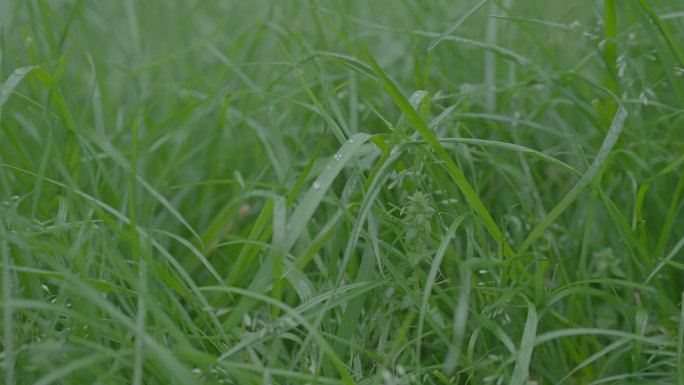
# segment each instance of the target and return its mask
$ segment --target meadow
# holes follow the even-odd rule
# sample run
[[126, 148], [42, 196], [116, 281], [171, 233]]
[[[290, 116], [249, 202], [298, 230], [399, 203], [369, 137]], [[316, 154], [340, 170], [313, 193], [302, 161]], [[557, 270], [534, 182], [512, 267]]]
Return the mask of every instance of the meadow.
[[684, 3], [675, 0], [529, 1], [495, 0], [338, 0], [162, 1], [2, 0], [0, 8], [0, 382], [5, 385], [92, 384], [288, 384], [401, 385], [684, 384]]

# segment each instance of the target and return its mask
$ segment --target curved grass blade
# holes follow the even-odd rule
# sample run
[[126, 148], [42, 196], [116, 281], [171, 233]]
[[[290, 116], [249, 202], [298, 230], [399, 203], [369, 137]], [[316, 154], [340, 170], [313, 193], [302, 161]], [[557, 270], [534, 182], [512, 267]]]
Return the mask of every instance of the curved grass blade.
[[584, 360], [572, 370], [564, 377], [558, 381], [557, 385], [559, 385], [564, 382], [571, 378], [573, 374], [590, 364], [608, 355], [608, 353], [621, 347], [629, 342], [629, 340], [624, 338], [616, 341], [610, 344], [603, 349], [587, 358]]
[[198, 249], [190, 242], [186, 239], [171, 232], [159, 229], [155, 229], [150, 231], [162, 234], [177, 241], [187, 248], [202, 264], [207, 270], [214, 278], [217, 282], [222, 283], [223, 279], [221, 276], [201, 251]]
[[626, 119], [628, 114], [623, 104], [619, 104], [614, 118], [601, 146], [597, 155], [587, 171], [578, 182], [567, 194], [540, 222], [532, 231], [517, 251], [518, 255], [524, 253], [564, 211], [575, 201], [580, 194], [589, 184], [593, 182], [599, 173], [616, 143], [622, 131]]
[[683, 291], [680, 300], [681, 307], [678, 331], [677, 352], [677, 377], [679, 385], [684, 385], [684, 356], [683, 352], [684, 348], [684, 293]]
[[428, 52], [434, 50], [438, 44], [459, 28], [463, 23], [473, 15], [486, 4], [490, 0], [483, 0], [462, 16], [447, 30], [437, 37], [432, 40], [427, 48]]
[[89, 355], [85, 357], [77, 360], [74, 360], [42, 377], [33, 384], [36, 385], [49, 385], [55, 383], [60, 383], [63, 378], [71, 373], [83, 368], [91, 366], [95, 364], [99, 361], [102, 361], [110, 358], [102, 355]]
[[288, 252], [299, 237], [316, 209], [322, 200], [330, 186], [346, 164], [364, 143], [372, 137], [364, 133], [357, 133], [348, 139], [340, 149], [329, 161], [325, 167], [323, 172], [316, 178], [311, 187], [302, 199], [300, 204], [295, 210], [287, 223], [287, 236], [284, 243], [283, 251]]
[[423, 292], [419, 316], [416, 347], [416, 357], [421, 357], [421, 346], [425, 316], [428, 312], [428, 302], [433, 287], [442, 261], [446, 253], [448, 247], [457, 230], [468, 214], [466, 213], [457, 217], [447, 231], [436, 253], [428, 274]]
[[0, 123], [2, 120], [2, 109], [4, 105], [12, 94], [14, 90], [25, 76], [33, 70], [39, 67], [35, 66], [24, 67], [18, 68], [11, 74], [2, 86], [0, 86]]
[[477, 145], [485, 147], [490, 147], [519, 152], [525, 154], [533, 156], [548, 163], [572, 174], [581, 177], [582, 173], [566, 163], [544, 153], [534, 149], [512, 143], [472, 138], [442, 138], [438, 140], [442, 143], [455, 143]]
[[631, 341], [639, 341], [646, 344], [664, 347], [676, 347], [677, 342], [661, 338], [644, 336], [632, 333], [616, 330], [601, 328], [573, 328], [569, 329], [564, 329], [556, 330], [537, 336], [533, 344], [537, 346], [560, 338], [590, 335], [594, 335], [616, 337], [629, 339]]
[[534, 306], [531, 302], [528, 302], [528, 313], [522, 338], [520, 347], [518, 349], [516, 363], [512, 377], [511, 382], [512, 385], [524, 385], [527, 381], [529, 374], [529, 368], [535, 344], [535, 340], [537, 329], [538, 319], [536, 310]]
[[677, 256], [679, 252], [684, 246], [684, 238], [683, 236], [672, 249], [670, 253], [665, 257], [661, 259], [661, 261], [649, 275], [643, 284], [648, 284], [653, 277], [672, 259]]

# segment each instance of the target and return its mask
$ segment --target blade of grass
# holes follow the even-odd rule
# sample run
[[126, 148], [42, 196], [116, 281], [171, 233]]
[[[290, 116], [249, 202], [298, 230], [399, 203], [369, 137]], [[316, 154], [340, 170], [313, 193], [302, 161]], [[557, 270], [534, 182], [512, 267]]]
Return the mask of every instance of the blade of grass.
[[[457, 143], [477, 145], [485, 147], [491, 147], [506, 150], [515, 151], [535, 157], [576, 176], [581, 177], [583, 174], [568, 164], [542, 152], [523, 146], [511, 143], [497, 141], [472, 138], [442, 138], [438, 140], [443, 143]], [[423, 142], [414, 142], [417, 143], [425, 143]]]
[[328, 162], [323, 171], [315, 180], [312, 185], [301, 200], [301, 204], [296, 208], [289, 219], [287, 228], [288, 232], [284, 245], [284, 249], [287, 253], [297, 240], [334, 180], [353, 156], [371, 136], [364, 133], [356, 133], [345, 142], [337, 153]]
[[80, 359], [74, 360], [63, 366], [42, 377], [35, 382], [34, 385], [49, 385], [56, 382], [59, 383], [59, 380], [71, 373], [80, 369], [91, 366], [102, 360], [109, 359], [109, 357], [98, 355], [90, 355]]
[[[458, 302], [454, 309], [453, 316], [453, 343], [444, 359], [445, 373], [449, 376], [453, 375], [460, 361], [461, 352], [468, 322], [468, 316], [470, 308], [472, 288], [472, 270], [473, 268], [472, 261], [474, 254], [474, 249], [473, 245], [475, 241], [472, 238], [472, 232], [466, 228], [466, 233], [468, 241], [465, 252], [465, 260], [460, 267], [460, 288], [458, 298]], [[471, 335], [472, 338], [477, 332]]]
[[2, 120], [2, 113], [3, 107], [18, 85], [23, 79], [26, 75], [38, 67], [36, 66], [30, 66], [18, 68], [10, 75], [0, 88], [0, 123]]
[[426, 279], [421, 302], [419, 316], [417, 332], [416, 351], [416, 357], [420, 358], [421, 356], [422, 339], [425, 317], [428, 311], [428, 304], [433, 287], [443, 259], [446, 253], [447, 249], [450, 245], [451, 241], [459, 227], [468, 215], [469, 214], [460, 214], [454, 221], [443, 236], [439, 247], [435, 255]]
[[630, 342], [628, 339], [620, 339], [610, 344], [598, 352], [592, 355], [584, 360], [578, 365], [569, 372], [561, 379], [556, 383], [559, 385], [565, 382], [569, 379], [578, 371], [594, 362], [595, 362], [603, 358], [607, 357], [610, 352], [620, 348]]
[[679, 251], [684, 247], [684, 237], [677, 242], [668, 255], [663, 258], [661, 258], [661, 262], [657, 265], [649, 275], [644, 282], [644, 284], [648, 284], [660, 271], [670, 260], [679, 255]]
[[666, 217], [661, 229], [660, 232], [655, 250], [655, 255], [660, 256], [664, 253], [667, 242], [672, 233], [673, 227], [678, 214], [681, 209], [681, 201], [684, 191], [684, 173], [682, 173], [672, 195]]
[[627, 115], [627, 111], [623, 105], [619, 104], [614, 118], [596, 157], [586, 172], [573, 188], [564, 197], [539, 223], [531, 232], [521, 245], [517, 251], [518, 255], [523, 254], [547, 229], [577, 198], [584, 189], [596, 179], [621, 134]]
[[343, 132], [342, 128], [337, 123], [326, 111], [326, 110], [313, 92], [303, 76], [303, 72], [296, 63], [283, 43], [279, 41], [281, 47], [287, 56], [294, 70], [294, 72], [297, 78], [312, 102], [317, 108], [319, 113], [340, 143], [344, 143], [346, 139], [351, 134], [348, 132]]
[[[287, 212], [285, 198], [281, 196], [274, 196], [272, 234], [272, 243], [271, 255], [273, 275], [273, 288], [271, 291], [271, 297], [276, 301], [280, 301], [282, 294], [282, 283], [283, 259], [285, 252], [284, 248], [285, 244], [286, 232]], [[274, 307], [272, 314], [276, 318], [279, 313], [279, 308]]]
[[4, 25], [1, 21], [0, 24], [0, 77], [3, 73], [4, 65], [5, 50], [4, 31]]
[[639, 341], [645, 344], [658, 346], [659, 347], [668, 347], [672, 348], [676, 347], [677, 342], [655, 337], [649, 337], [623, 331], [601, 328], [573, 328], [569, 329], [561, 329], [539, 335], [535, 338], [534, 345], [537, 346], [560, 338], [569, 337], [596, 335], [610, 337], [615, 337], [628, 339], [631, 341]]
[[467, 20], [486, 4], [490, 0], [483, 0], [477, 4], [466, 13], [454, 22], [451, 27], [435, 38], [430, 42], [427, 48], [428, 52], [434, 50], [441, 41], [442, 41], [455, 31]]
[[677, 380], [679, 385], [684, 385], [684, 352], [683, 354], [684, 346], [684, 292], [682, 292], [680, 299], [680, 306], [681, 310], [680, 312], [679, 319], [677, 351]]
[[[354, 332], [359, 327], [359, 316], [361, 315], [366, 299], [366, 295], [364, 294], [347, 302], [346, 308], [342, 316], [340, 327], [337, 333], [338, 341], [350, 341]], [[356, 277], [356, 282], [366, 282], [371, 280], [374, 272], [373, 267], [375, 260], [374, 251], [372, 247], [366, 247], [364, 251], [358, 273]], [[345, 346], [341, 343], [336, 343], [333, 347], [339, 357], [344, 357], [344, 350]], [[335, 289], [331, 296], [331, 301], [337, 293]], [[326, 312], [329, 308], [327, 303], [325, 308]]]
[[15, 362], [14, 333], [14, 321], [13, 323], [14, 312], [10, 301], [13, 297], [12, 277], [14, 274], [10, 269], [10, 262], [9, 247], [5, 239], [6, 231], [4, 224], [0, 224], [0, 251], [3, 263], [2, 276], [3, 322], [3, 350], [4, 360], [3, 364], [5, 385], [15, 385]]
[[[147, 310], [144, 295], [138, 295], [137, 301], [136, 318], [136, 328], [134, 348], [134, 359], [132, 385], [142, 385], [143, 381], [145, 357], [145, 341], [144, 341], [146, 325], [146, 316]], [[139, 289], [142, 293], [147, 291], [147, 271], [145, 261], [139, 258], [138, 263]]]
[[532, 303], [528, 301], [528, 313], [520, 345], [517, 351], [516, 364], [512, 375], [511, 382], [512, 385], [523, 385], [527, 382], [529, 375], [529, 367], [531, 362], [532, 354], [534, 350], [538, 321], [536, 309]]
[[618, 94], [617, 77], [617, 72], [616, 68], [617, 62], [617, 21], [616, 0], [604, 0], [604, 46], [603, 51], [607, 70], [606, 85], [613, 93]]
[[[130, 157], [130, 168], [128, 188], [128, 200], [130, 236], [136, 241], [139, 241], [140, 237], [137, 230], [137, 184], [136, 180], [137, 176], [138, 158], [138, 122], [134, 119], [132, 127], [132, 145]], [[134, 357], [132, 385], [143, 385], [144, 351], [144, 338], [146, 323], [147, 310], [144, 295], [138, 295], [137, 301], [135, 339], [134, 344]], [[139, 290], [143, 293], [147, 293], [147, 276], [146, 267], [143, 255], [134, 255], [134, 259], [138, 265], [138, 280]], [[134, 250], [135, 253], [142, 251]]]
[[[491, 51], [486, 51], [484, 54], [484, 87], [486, 91], [485, 99], [486, 111], [492, 113], [497, 110], [497, 103], [496, 80], [497, 74], [497, 56]], [[491, 18], [487, 18], [485, 40], [487, 44], [496, 45], [498, 32], [498, 20]], [[497, 12], [498, 5], [494, 2], [489, 5], [489, 14], [493, 14]]]

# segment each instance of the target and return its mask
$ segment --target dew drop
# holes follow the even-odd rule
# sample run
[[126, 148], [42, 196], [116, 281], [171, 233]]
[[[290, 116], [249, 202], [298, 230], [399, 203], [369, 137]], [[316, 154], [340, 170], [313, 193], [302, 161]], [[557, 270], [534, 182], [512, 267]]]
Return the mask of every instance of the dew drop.
[[34, 69], [36, 67], [29, 66], [27, 67], [23, 67], [15, 69], [14, 74], [18, 76], [24, 76], [26, 75]]
[[354, 139], [349, 139], [349, 143], [354, 143]]
[[328, 165], [327, 167], [326, 165], [326, 170], [330, 170], [331, 168], [332, 167]]
[[339, 154], [336, 154], [335, 153], [334, 158], [336, 161], [340, 161], [342, 159], [342, 155], [338, 153]]
[[322, 187], [322, 183], [318, 181], [315, 181], [313, 184], [313, 188], [316, 189], [320, 189]]

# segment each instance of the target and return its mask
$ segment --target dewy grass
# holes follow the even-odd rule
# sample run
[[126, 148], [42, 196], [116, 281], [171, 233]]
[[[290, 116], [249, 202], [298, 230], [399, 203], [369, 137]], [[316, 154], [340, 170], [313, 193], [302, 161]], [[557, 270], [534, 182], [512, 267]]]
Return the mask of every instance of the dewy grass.
[[181, 1], [107, 2], [0, 1], [0, 380], [2, 384], [520, 384], [684, 383], [684, 257], [684, 117], [683, 6], [676, 1], [527, 2], [472, 0], [462, 2], [326, 1], [185, 2]]

